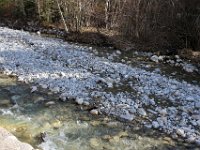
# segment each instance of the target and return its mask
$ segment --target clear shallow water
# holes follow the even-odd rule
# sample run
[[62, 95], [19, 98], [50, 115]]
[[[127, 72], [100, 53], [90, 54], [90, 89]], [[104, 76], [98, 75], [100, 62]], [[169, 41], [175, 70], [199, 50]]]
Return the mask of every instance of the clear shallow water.
[[[7, 129], [23, 141], [31, 144], [36, 148], [47, 150], [91, 150], [95, 149], [106, 150], [129, 150], [170, 149], [183, 149], [190, 148], [180, 143], [178, 143], [163, 135], [156, 131], [143, 129], [136, 123], [135, 124], [121, 123], [111, 118], [106, 117], [102, 115], [100, 116], [91, 116], [88, 112], [89, 108], [75, 105], [71, 102], [59, 102], [58, 96], [41, 89], [35, 93], [30, 93], [30, 89], [29, 86], [16, 82], [16, 79], [4, 75], [0, 75], [0, 126]], [[57, 104], [49, 106], [46, 106], [46, 102], [53, 101]], [[17, 102], [17, 105], [11, 104]]]

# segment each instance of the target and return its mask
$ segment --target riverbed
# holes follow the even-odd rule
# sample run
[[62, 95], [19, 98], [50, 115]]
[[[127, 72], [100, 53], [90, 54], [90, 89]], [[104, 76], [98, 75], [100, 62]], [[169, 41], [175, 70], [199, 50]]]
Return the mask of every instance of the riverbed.
[[[132, 134], [130, 137], [138, 136], [142, 140], [146, 138], [148, 142], [154, 141], [152, 145], [159, 147], [155, 142], [163, 143], [163, 136], [171, 142], [170, 137], [179, 141], [184, 145], [190, 143], [197, 148], [200, 144], [200, 135], [199, 131], [200, 123], [200, 79], [199, 74], [193, 73], [188, 73], [178, 67], [171, 66], [167, 64], [157, 63], [149, 61], [153, 54], [137, 52], [125, 53], [118, 50], [95, 48], [76, 44], [68, 43], [59, 39], [44, 37], [22, 31], [14, 30], [6, 28], [0, 28], [0, 61], [2, 73], [12, 77], [3, 77], [2, 86], [8, 85], [18, 87], [10, 90], [3, 90], [2, 99], [2, 106], [6, 105], [6, 109], [2, 109], [2, 117], [7, 116], [1, 124], [11, 124], [10, 130], [15, 128], [15, 117], [23, 120], [26, 127], [18, 129], [19, 134], [29, 132], [26, 138], [21, 137], [25, 140], [30, 139], [29, 143], [47, 149], [71, 149], [65, 144], [69, 137], [77, 137], [72, 142], [71, 146], [78, 146], [72, 149], [89, 149], [89, 147], [95, 149], [105, 149], [106, 142], [119, 141], [115, 143], [120, 145], [111, 144], [107, 149], [116, 149], [119, 145], [119, 149], [130, 148], [123, 143], [134, 143], [127, 133]], [[147, 149], [144, 144], [134, 144], [135, 149]], [[68, 120], [64, 117], [64, 121], [57, 116], [73, 118], [71, 124], [67, 125]], [[80, 114], [89, 119], [78, 119]], [[148, 132], [151, 136], [142, 135], [143, 132]], [[85, 130], [83, 133], [79, 130], [79, 126]], [[109, 123], [117, 127], [107, 127]], [[39, 138], [43, 142], [41, 144], [37, 143]], [[17, 90], [22, 85], [21, 93]], [[75, 130], [77, 134], [71, 135]], [[175, 147], [179, 148], [176, 141]], [[66, 135], [68, 128], [70, 133]], [[115, 132], [125, 131], [119, 134]], [[115, 119], [120, 120], [117, 124]], [[162, 140], [157, 140], [159, 136]], [[124, 142], [122, 136], [126, 139]], [[26, 126], [34, 126], [29, 128]], [[109, 134], [107, 136], [104, 131]], [[124, 125], [125, 122], [128, 126]]]

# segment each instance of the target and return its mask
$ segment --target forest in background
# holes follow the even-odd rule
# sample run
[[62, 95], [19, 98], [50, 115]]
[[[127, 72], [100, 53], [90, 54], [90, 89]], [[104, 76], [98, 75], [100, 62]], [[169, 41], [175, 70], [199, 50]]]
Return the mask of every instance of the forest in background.
[[178, 49], [186, 48], [198, 51], [200, 50], [200, 0], [120, 0], [0, 0], [0, 17], [3, 22], [11, 21], [13, 25], [22, 22], [31, 26], [36, 24], [39, 25], [61, 29], [65, 30], [66, 33], [80, 33], [84, 31], [90, 32], [105, 33], [109, 36], [115, 37], [123, 41], [127, 41], [127, 43], [141, 43], [142, 46], [145, 42], [145, 48], [151, 47], [149, 48]]

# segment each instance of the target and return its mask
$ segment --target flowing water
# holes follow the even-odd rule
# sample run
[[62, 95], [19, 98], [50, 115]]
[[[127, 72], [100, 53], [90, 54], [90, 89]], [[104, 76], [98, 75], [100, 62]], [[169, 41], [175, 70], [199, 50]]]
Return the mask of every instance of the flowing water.
[[[47, 91], [41, 89], [37, 92], [31, 93], [30, 86], [17, 82], [16, 78], [0, 75], [0, 126], [6, 128], [21, 140], [32, 144], [35, 148], [47, 150], [88, 150], [92, 149], [123, 150], [127, 150], [166, 149], [186, 149], [187, 145], [176, 142], [164, 135], [159, 134], [157, 131], [143, 129], [136, 125], [131, 125], [127, 123], [121, 123], [114, 119], [102, 115], [98, 116], [91, 116], [87, 111], [91, 108], [76, 105], [71, 102], [67, 102], [63, 103], [58, 100], [58, 96]], [[51, 105], [47, 103], [51, 100]], [[56, 103], [54, 105], [52, 101]]]

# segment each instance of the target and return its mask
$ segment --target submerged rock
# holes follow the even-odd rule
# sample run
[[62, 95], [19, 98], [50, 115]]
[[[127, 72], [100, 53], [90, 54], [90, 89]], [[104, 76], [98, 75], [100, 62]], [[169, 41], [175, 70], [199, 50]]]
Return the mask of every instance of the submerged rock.
[[45, 106], [48, 106], [46, 107], [51, 106], [57, 104], [53, 101], [48, 101], [50, 102], [45, 103]]
[[7, 99], [3, 100], [0, 100], [0, 106], [9, 106], [11, 104], [10, 100], [5, 100]]

